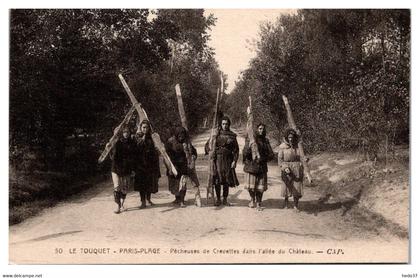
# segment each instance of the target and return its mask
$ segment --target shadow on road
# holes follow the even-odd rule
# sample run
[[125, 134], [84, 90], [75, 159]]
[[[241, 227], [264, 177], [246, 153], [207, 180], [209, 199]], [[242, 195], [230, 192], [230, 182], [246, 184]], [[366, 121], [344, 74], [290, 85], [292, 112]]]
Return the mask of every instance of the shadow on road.
[[54, 238], [62, 237], [63, 236], [70, 235], [83, 232], [82, 230], [75, 230], [77, 231], [72, 231], [56, 233], [39, 237], [27, 240], [11, 243], [11, 245], [20, 244], [22, 243], [35, 242], [46, 240]]
[[[300, 201], [299, 204], [300, 211], [316, 215], [321, 212], [337, 210], [341, 209], [343, 215], [353, 206], [358, 202], [354, 199], [348, 199], [350, 200], [340, 202], [332, 203], [325, 203], [319, 200], [314, 200]], [[284, 209], [284, 199], [263, 199], [262, 205], [264, 209]], [[247, 207], [251, 199], [239, 199], [238, 196], [240, 194], [235, 194], [230, 197], [231, 202], [236, 206], [241, 207]], [[289, 202], [289, 208], [293, 208], [293, 198]]]

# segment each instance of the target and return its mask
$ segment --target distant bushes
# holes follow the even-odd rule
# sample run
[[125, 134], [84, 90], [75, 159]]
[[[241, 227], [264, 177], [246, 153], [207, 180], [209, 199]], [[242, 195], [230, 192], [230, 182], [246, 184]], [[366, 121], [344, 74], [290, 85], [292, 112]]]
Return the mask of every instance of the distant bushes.
[[366, 153], [373, 159], [382, 150], [392, 151], [393, 146], [397, 144], [407, 144], [409, 140], [409, 96], [410, 74], [410, 10], [299, 10], [296, 14], [280, 16], [276, 23], [268, 23], [261, 27], [260, 38], [257, 44], [257, 54], [228, 98], [226, 109], [235, 122], [245, 122], [248, 96], [252, 96], [254, 103], [254, 116], [256, 120], [265, 122], [276, 138], [280, 138], [287, 125], [287, 117], [281, 97], [282, 93], [287, 96], [291, 105], [296, 122], [304, 137], [305, 148], [311, 153], [328, 150], [355, 150]]
[[45, 152], [37, 148], [25, 148], [23, 153], [16, 152], [11, 152], [11, 160], [13, 163], [10, 168], [9, 181], [9, 220], [10, 224], [16, 224], [46, 207], [54, 205], [58, 201], [63, 200], [90, 187], [92, 178], [97, 179], [103, 178], [103, 174], [109, 170], [108, 162], [99, 167], [97, 163], [98, 149], [94, 146], [87, 144], [87, 142], [80, 142], [75, 146], [69, 145], [60, 166], [56, 165], [53, 169], [60, 169], [55, 171], [49, 170], [53, 167], [48, 167], [47, 163], [51, 163], [52, 159], [48, 160], [45, 157]]

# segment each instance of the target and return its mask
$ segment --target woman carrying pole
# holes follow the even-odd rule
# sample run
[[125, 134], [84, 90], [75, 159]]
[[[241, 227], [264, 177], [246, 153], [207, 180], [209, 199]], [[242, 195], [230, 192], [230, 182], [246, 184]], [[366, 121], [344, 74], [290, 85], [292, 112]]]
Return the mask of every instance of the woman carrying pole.
[[304, 170], [303, 165], [301, 161], [301, 156], [298, 145], [300, 138], [300, 133], [293, 129], [289, 128], [285, 131], [283, 142], [279, 145], [278, 160], [278, 165], [280, 169], [282, 182], [281, 185], [281, 197], [284, 197], [284, 208], [288, 208], [288, 198], [293, 196], [294, 202], [294, 209], [299, 211], [299, 200], [303, 195], [303, 186]]
[[134, 190], [139, 192], [141, 203], [140, 208], [145, 208], [147, 204], [151, 206], [154, 205], [151, 199], [151, 193], [158, 193], [158, 181], [160, 177], [159, 158], [159, 153], [155, 146], [151, 136], [151, 130], [149, 120], [143, 120], [140, 124], [137, 132], [135, 136], [135, 141], [137, 147], [135, 161], [135, 175]]
[[[243, 149], [243, 157], [245, 177], [245, 189], [248, 189], [251, 199], [249, 205], [250, 209], [255, 207], [259, 210], [263, 209], [261, 206], [263, 194], [267, 189], [267, 174], [268, 170], [267, 163], [275, 157], [269, 141], [266, 137], [266, 126], [261, 123], [258, 125], [254, 135], [254, 142], [250, 144], [250, 141], [247, 135], [245, 142], [245, 145]], [[254, 159], [252, 153], [252, 148], [251, 144], [256, 144], [258, 150], [258, 154]]]

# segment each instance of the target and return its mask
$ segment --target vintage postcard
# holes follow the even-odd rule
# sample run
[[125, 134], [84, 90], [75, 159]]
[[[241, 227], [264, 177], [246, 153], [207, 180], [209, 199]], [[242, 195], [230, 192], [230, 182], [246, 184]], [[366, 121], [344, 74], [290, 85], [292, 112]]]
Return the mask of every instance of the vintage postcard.
[[174, 264], [409, 263], [410, 235], [410, 56], [411, 40], [410, 9], [272, 9], [10, 9], [9, 172], [9, 264]]

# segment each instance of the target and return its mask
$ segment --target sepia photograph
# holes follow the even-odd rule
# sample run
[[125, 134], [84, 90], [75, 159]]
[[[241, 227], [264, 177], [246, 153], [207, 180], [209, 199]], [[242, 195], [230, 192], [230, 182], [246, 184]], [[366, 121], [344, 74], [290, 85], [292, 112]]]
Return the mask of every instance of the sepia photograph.
[[69, 9], [26, 9], [9, 9], [9, 68], [8, 263], [12, 265], [154, 264], [410, 264], [410, 202], [411, 198], [410, 163], [411, 9]]

